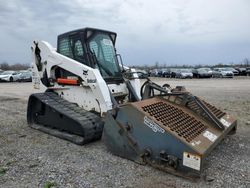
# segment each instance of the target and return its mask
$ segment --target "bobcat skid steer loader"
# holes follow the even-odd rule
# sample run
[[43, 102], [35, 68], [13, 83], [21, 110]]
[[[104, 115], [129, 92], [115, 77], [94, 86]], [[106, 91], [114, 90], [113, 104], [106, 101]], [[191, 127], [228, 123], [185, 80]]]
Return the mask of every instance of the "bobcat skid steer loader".
[[108, 149], [114, 154], [141, 164], [147, 164], [174, 174], [186, 177], [197, 177], [202, 171], [204, 160], [216, 145], [227, 135], [235, 131], [237, 123], [233, 117], [198, 97], [186, 91], [184, 87], [177, 87], [172, 89], [168, 84], [162, 87], [148, 79], [141, 87], [136, 70], [123, 66], [120, 54], [116, 53], [115, 45], [117, 33], [91, 28], [85, 28], [58, 35], [57, 49], [53, 48], [50, 44], [44, 41], [34, 41], [32, 48], [33, 68], [33, 85], [40, 92], [30, 95], [27, 112], [27, 120], [30, 127], [72, 142], [81, 145], [100, 139], [102, 135]]

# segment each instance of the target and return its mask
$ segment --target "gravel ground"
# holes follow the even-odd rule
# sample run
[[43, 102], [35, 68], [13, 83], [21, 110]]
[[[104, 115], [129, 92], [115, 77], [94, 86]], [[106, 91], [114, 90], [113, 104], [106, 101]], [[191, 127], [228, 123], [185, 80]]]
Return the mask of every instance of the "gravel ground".
[[30, 93], [34, 92], [30, 83], [0, 83], [0, 174], [0, 187], [48, 187], [52, 185], [56, 187], [250, 187], [250, 118], [250, 78], [239, 78], [237, 79], [199, 79], [186, 80], [154, 79], [158, 84], [168, 83], [174, 86], [179, 85], [185, 85], [188, 90], [214, 104], [235, 116], [238, 120], [238, 129], [236, 134], [228, 137], [215, 149], [207, 159], [207, 163], [204, 172], [210, 180], [200, 179], [195, 182], [171, 175], [148, 166], [143, 166], [127, 160], [112, 155], [106, 148], [102, 141], [98, 141], [84, 146], [78, 146], [32, 129], [27, 126], [26, 119], [26, 112], [27, 100]]

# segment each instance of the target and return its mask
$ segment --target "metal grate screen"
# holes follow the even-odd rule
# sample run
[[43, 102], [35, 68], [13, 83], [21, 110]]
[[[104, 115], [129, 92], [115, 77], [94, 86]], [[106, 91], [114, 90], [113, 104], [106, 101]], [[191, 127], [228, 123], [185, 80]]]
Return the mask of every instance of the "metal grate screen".
[[191, 141], [200, 134], [208, 127], [193, 117], [186, 113], [180, 109], [166, 103], [162, 102], [157, 102], [149, 105], [146, 105], [142, 107], [143, 110], [148, 113], [158, 121], [162, 124], [167, 127], [173, 132], [184, 138], [187, 142]]

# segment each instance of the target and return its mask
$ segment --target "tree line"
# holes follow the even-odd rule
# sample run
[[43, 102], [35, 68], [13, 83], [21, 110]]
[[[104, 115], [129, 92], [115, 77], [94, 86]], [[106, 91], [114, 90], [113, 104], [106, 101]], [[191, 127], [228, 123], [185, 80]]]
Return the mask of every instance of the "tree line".
[[[203, 64], [197, 65], [172, 65], [170, 66], [165, 63], [162, 66], [157, 60], [154, 65], [137, 65], [131, 66], [132, 68], [145, 69], [150, 69], [164, 68], [173, 67], [188, 68], [192, 68], [209, 67], [224, 67], [228, 66], [237, 67], [248, 67], [250, 66], [250, 62], [248, 58], [244, 58], [240, 63], [234, 64], [236, 63], [231, 63], [227, 64], [219, 63], [215, 65], [201, 65]], [[0, 62], [0, 69], [5, 71], [6, 70], [25, 70], [29, 68], [30, 68], [30, 64], [24, 64], [18, 63], [14, 64], [10, 64], [6, 62], [2, 62], [1, 64]]]
[[6, 62], [2, 62], [1, 64], [0, 62], [0, 69], [4, 71], [9, 70], [25, 70], [29, 68], [30, 68], [30, 64], [22, 64], [20, 63], [10, 64]]
[[183, 65], [167, 64], [168, 63], [161, 64], [157, 61], [152, 65], [134, 65], [130, 67], [140, 69], [146, 70], [151, 69], [169, 68], [194, 68], [209, 67], [213, 68], [214, 67], [250, 67], [250, 60], [248, 58], [244, 58], [241, 62], [237, 63], [233, 63], [233, 62], [227, 64], [223, 63], [211, 64], [196, 64], [192, 65], [184, 64]]

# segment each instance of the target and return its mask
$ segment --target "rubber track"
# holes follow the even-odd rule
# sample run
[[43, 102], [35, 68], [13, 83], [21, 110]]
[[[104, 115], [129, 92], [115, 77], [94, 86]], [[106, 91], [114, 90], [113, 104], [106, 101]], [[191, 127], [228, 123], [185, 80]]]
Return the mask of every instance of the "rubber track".
[[[56, 93], [50, 92], [43, 93], [39, 93], [33, 94], [29, 97], [35, 98], [46, 105], [53, 109], [56, 113], [62, 114], [73, 120], [78, 122], [79, 126], [81, 126], [84, 130], [84, 134], [82, 135], [70, 132], [70, 124], [68, 129], [64, 130], [58, 129], [58, 127], [53, 127], [53, 125], [46, 126], [39, 124], [33, 123], [29, 123], [31, 127], [53, 135], [70, 141], [77, 144], [81, 145], [100, 139], [102, 135], [103, 127], [103, 122], [101, 118], [97, 115], [91, 112], [85, 110], [79, 107], [75, 104], [67, 101], [58, 96]], [[31, 114], [28, 109], [27, 115]], [[28, 104], [31, 105], [33, 104]]]

